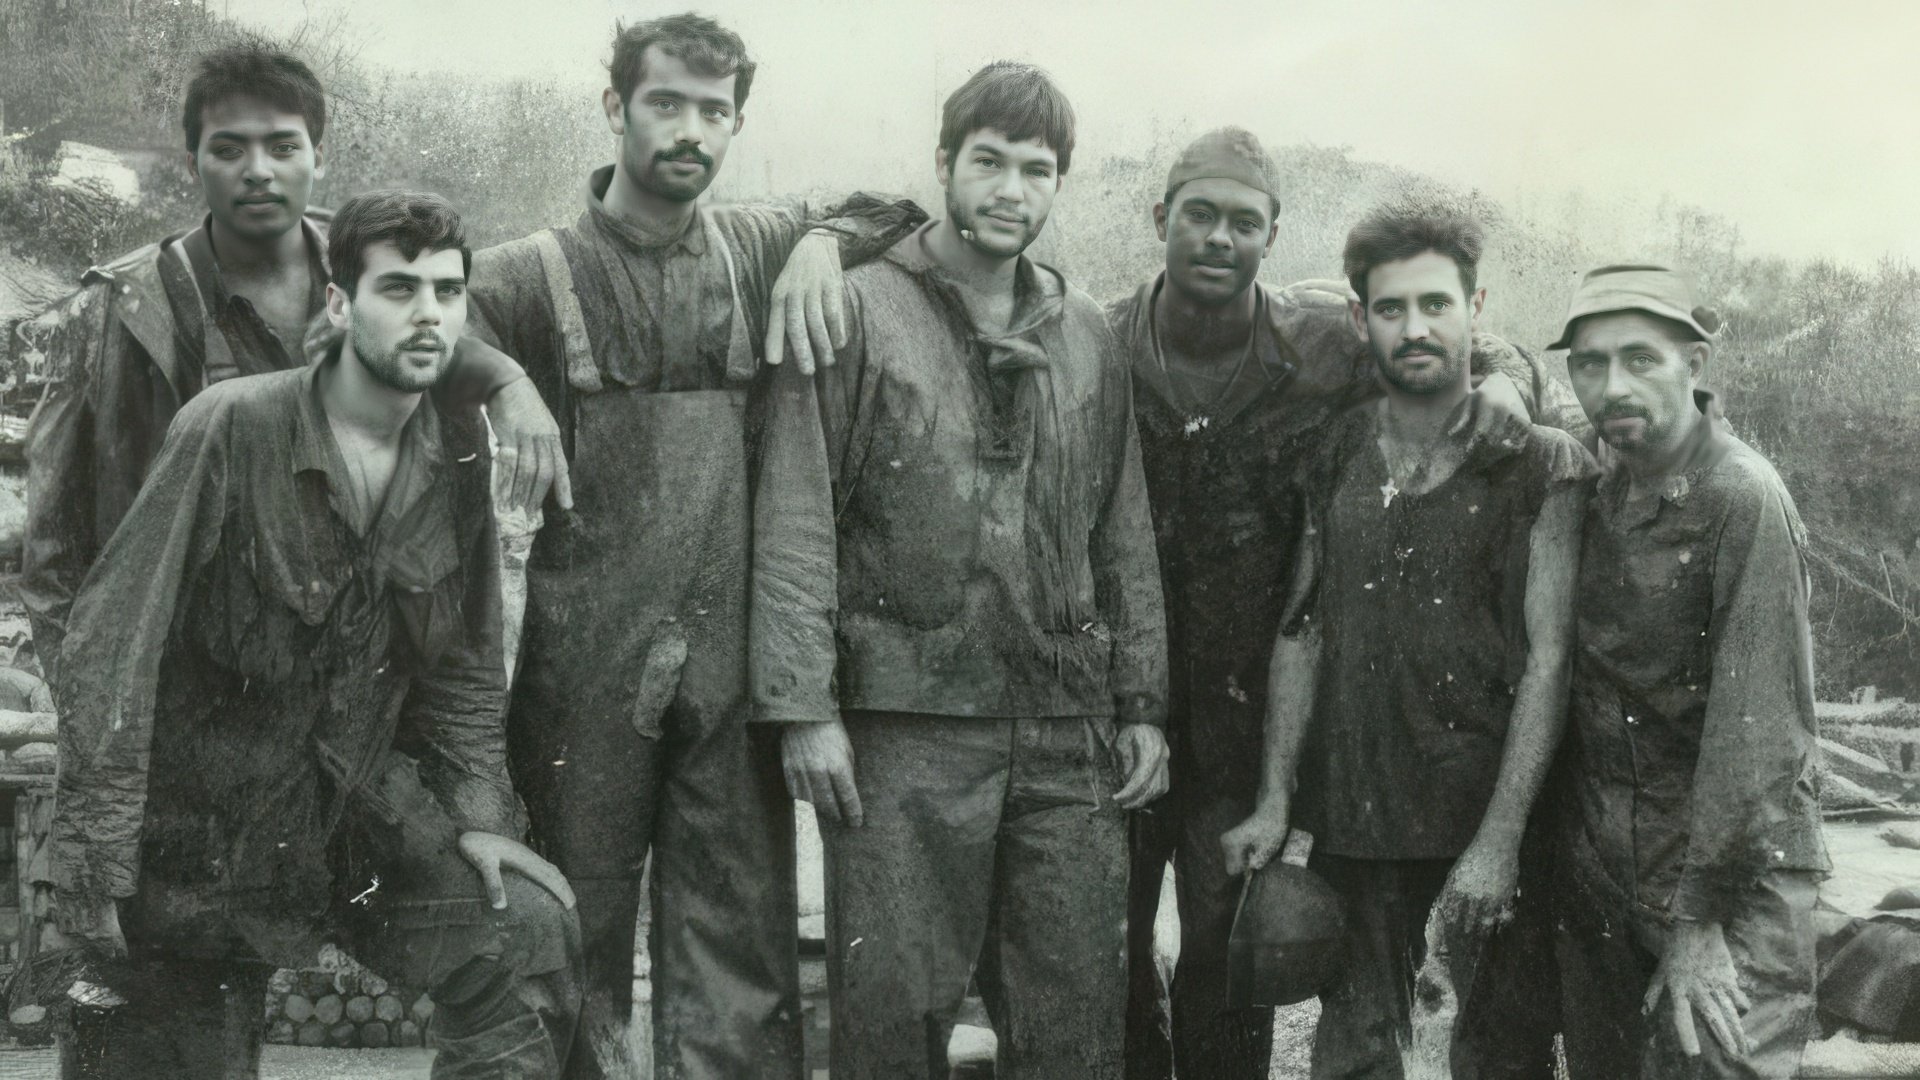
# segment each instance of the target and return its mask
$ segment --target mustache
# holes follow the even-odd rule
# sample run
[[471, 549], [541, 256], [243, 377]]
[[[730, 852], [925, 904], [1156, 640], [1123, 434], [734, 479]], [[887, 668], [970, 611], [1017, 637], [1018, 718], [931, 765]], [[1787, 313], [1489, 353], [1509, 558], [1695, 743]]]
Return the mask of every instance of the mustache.
[[1605, 406], [1595, 419], [1595, 423], [1604, 423], [1611, 420], [1628, 419], [1639, 419], [1650, 422], [1652, 418], [1649, 411], [1640, 406], [1624, 403], [1616, 403]]
[[669, 150], [657, 151], [654, 156], [657, 161], [668, 162], [696, 162], [704, 167], [711, 168], [714, 160], [698, 148], [690, 146], [679, 146]]
[[443, 352], [448, 351], [448, 345], [444, 339], [438, 335], [430, 332], [420, 332], [403, 341], [398, 347], [398, 351], [419, 350], [429, 350]]
[[975, 212], [976, 216], [992, 216], [1005, 219], [1016, 219], [1022, 224], [1030, 224], [1030, 218], [1026, 213], [1010, 206], [992, 205], [977, 208]]
[[1443, 358], [1447, 355], [1443, 349], [1437, 346], [1421, 342], [1408, 342], [1397, 346], [1392, 353], [1393, 358], [1400, 359], [1415, 355], [1428, 355]]

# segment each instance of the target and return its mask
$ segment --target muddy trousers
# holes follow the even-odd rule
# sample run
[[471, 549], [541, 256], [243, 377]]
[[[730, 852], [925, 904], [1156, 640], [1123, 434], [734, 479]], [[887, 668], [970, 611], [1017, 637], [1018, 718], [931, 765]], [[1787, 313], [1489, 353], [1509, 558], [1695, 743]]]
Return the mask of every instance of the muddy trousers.
[[[587, 996], [567, 1080], [790, 1080], [801, 1068], [792, 805], [779, 769], [777, 729], [753, 730], [737, 720], [704, 727], [671, 724], [664, 738], [642, 738], [622, 716], [604, 721], [543, 729], [536, 736], [550, 745], [524, 758], [552, 764], [539, 784], [522, 785], [539, 849], [566, 873], [576, 892], [587, 957]], [[637, 1059], [629, 1034], [633, 1014], [637, 917], [650, 858], [649, 950], [653, 1024], [652, 1069]]]
[[1126, 845], [1123, 815], [1111, 799], [1118, 780], [1110, 720], [954, 718], [914, 714], [850, 712], [844, 716], [866, 823], [857, 828], [823, 824], [831, 1030], [831, 1069], [834, 1080], [947, 1080], [947, 1042], [978, 957], [977, 980], [999, 1042], [996, 1075], [1003, 1080], [1119, 1080], [1123, 1050], [1125, 991]]
[[[1250, 814], [1257, 799], [1258, 772], [1246, 769], [1233, 776], [1208, 776], [1177, 735], [1173, 740], [1173, 782], [1168, 794], [1130, 817], [1131, 868], [1128, 915], [1129, 990], [1126, 1041], [1127, 1080], [1170, 1080], [1176, 1070], [1181, 1080], [1266, 1080], [1269, 1076], [1274, 1010], [1226, 1008], [1228, 943], [1242, 882], [1227, 874], [1218, 838]], [[1154, 932], [1166, 864], [1173, 862], [1181, 948], [1170, 986], [1164, 981], [1153, 959]], [[1246, 760], [1258, 761], [1257, 743]]]
[[1712, 1036], [1704, 1020], [1696, 1020], [1703, 1053], [1691, 1060], [1679, 1049], [1665, 998], [1650, 1016], [1642, 1013], [1642, 1003], [1664, 947], [1663, 931], [1617, 913], [1566, 911], [1558, 941], [1565, 1002], [1565, 1050], [1572, 1080], [1783, 1080], [1794, 1076], [1815, 1024], [1816, 936], [1812, 918], [1818, 877], [1811, 873], [1778, 871], [1766, 875], [1744, 896], [1739, 913], [1725, 928], [1727, 942], [1752, 1007], [1741, 1019], [1754, 1051], [1743, 1060], [1727, 1053]]
[[[1309, 864], [1341, 897], [1347, 921], [1347, 961], [1340, 980], [1324, 994], [1312, 1057], [1313, 1080], [1402, 1080], [1400, 1045], [1409, 1037], [1414, 977], [1425, 957], [1425, 926], [1454, 862], [1450, 860], [1376, 860], [1345, 858], [1315, 851]], [[1542, 959], [1552, 953], [1545, 870], [1531, 845], [1523, 848], [1521, 889], [1514, 920], [1488, 938], [1471, 990], [1465, 994], [1452, 1054], [1452, 1075], [1459, 1080], [1553, 1080], [1552, 1041], [1557, 1021], [1552, 964]]]
[[[361, 963], [394, 982], [425, 987], [436, 1007], [427, 1042], [436, 1049], [432, 1080], [549, 1080], [560, 1075], [579, 1004], [579, 933], [576, 921], [549, 892], [514, 873], [505, 876], [509, 907], [497, 912], [486, 903], [477, 875], [462, 865], [476, 895], [400, 900], [385, 907], [382, 918], [362, 922], [367, 932], [343, 936], [339, 943]], [[59, 1033], [61, 1077], [67, 1080], [253, 1080], [259, 1075], [269, 963], [259, 961], [145, 959], [104, 965], [106, 979], [128, 1002], [110, 1009], [76, 1008], [70, 1027]]]

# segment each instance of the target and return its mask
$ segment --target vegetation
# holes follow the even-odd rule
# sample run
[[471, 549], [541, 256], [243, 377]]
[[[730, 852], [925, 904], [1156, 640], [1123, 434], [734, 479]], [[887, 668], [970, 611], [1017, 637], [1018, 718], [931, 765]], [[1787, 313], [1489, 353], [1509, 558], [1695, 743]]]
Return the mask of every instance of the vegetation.
[[[1887, 692], [1919, 697], [1920, 475], [1903, 465], [1920, 454], [1920, 271], [1900, 260], [1863, 268], [1828, 261], [1794, 262], [1747, 251], [1737, 225], [1701, 208], [1569, 197], [1549, 205], [1503, 206], [1472, 191], [1456, 191], [1494, 226], [1482, 279], [1491, 294], [1485, 327], [1524, 344], [1551, 341], [1578, 271], [1623, 257], [1668, 260], [1692, 270], [1728, 321], [1710, 376], [1740, 434], [1774, 459], [1811, 529], [1815, 627], [1823, 697], [1875, 683]], [[0, 232], [15, 249], [65, 273], [146, 242], [197, 217], [196, 193], [179, 164], [177, 93], [195, 53], [239, 31], [189, 0], [0, 0], [0, 123], [14, 147], [0, 162]], [[323, 204], [373, 186], [418, 186], [441, 191], [466, 211], [477, 243], [500, 241], [575, 217], [583, 175], [608, 157], [609, 143], [593, 96], [555, 84], [475, 81], [449, 96], [409, 75], [370, 70], [355, 59], [352, 33], [337, 25], [308, 23], [284, 43], [308, 58], [335, 95]], [[1135, 287], [1155, 271], [1161, 256], [1148, 215], [1174, 151], [1192, 132], [1162, 131], [1147, 146], [1114, 152], [1086, 146], [1038, 253], [1103, 300]], [[1379, 198], [1433, 183], [1396, 167], [1357, 160], [1340, 147], [1275, 147], [1286, 186], [1278, 240], [1262, 275], [1272, 282], [1335, 276], [1347, 225]], [[63, 138], [150, 152], [141, 207], [100, 215], [65, 212], [45, 182]], [[896, 174], [861, 179], [864, 186], [935, 199], [923, 152], [903, 153]], [[730, 168], [722, 197], [745, 200], [777, 192], [784, 180], [771, 163], [762, 169]]]

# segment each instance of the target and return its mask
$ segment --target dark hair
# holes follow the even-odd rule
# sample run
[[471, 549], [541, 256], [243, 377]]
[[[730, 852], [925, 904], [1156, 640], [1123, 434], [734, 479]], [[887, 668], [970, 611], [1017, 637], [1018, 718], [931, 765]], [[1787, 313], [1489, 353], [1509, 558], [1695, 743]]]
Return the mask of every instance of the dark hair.
[[643, 79], [644, 50], [656, 45], [662, 53], [680, 59], [697, 72], [712, 77], [735, 76], [734, 108], [743, 109], [758, 64], [749, 59], [741, 37], [711, 19], [692, 13], [682, 13], [627, 26], [616, 23], [612, 58], [608, 65], [612, 85], [626, 103]]
[[379, 190], [358, 195], [345, 203], [335, 213], [329, 230], [328, 255], [332, 282], [353, 296], [364, 267], [365, 250], [381, 242], [392, 242], [404, 258], [411, 262], [424, 251], [459, 250], [463, 260], [463, 272], [470, 272], [472, 257], [464, 236], [460, 215], [445, 198], [433, 193], [396, 190]]
[[256, 98], [286, 112], [297, 112], [304, 117], [309, 137], [316, 146], [323, 137], [326, 120], [325, 94], [311, 68], [295, 57], [259, 41], [221, 47], [202, 55], [186, 90], [182, 121], [188, 151], [197, 152], [203, 128], [204, 112], [211, 105], [236, 97]]
[[943, 106], [939, 145], [946, 150], [950, 164], [958, 157], [963, 140], [974, 132], [988, 128], [1001, 132], [1012, 141], [1025, 141], [1038, 138], [1056, 153], [1059, 174], [1068, 173], [1075, 137], [1075, 116], [1071, 104], [1042, 68], [1013, 61], [996, 61], [980, 69], [948, 97]]
[[1372, 211], [1349, 232], [1343, 254], [1343, 272], [1364, 306], [1368, 299], [1367, 279], [1372, 268], [1432, 251], [1450, 258], [1457, 266], [1465, 295], [1474, 293], [1477, 265], [1483, 249], [1485, 229], [1478, 219], [1464, 211], [1440, 202], [1409, 202], [1385, 205]]

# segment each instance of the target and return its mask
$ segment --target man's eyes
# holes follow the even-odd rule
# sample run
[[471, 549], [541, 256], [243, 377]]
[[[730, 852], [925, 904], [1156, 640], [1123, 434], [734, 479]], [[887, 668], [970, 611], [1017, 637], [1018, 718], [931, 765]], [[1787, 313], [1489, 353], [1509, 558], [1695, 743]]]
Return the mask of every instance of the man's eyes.
[[465, 290], [464, 286], [456, 284], [446, 284], [438, 287], [438, 294], [443, 297], [450, 298], [456, 297], [462, 295]]

